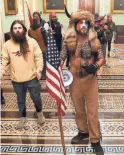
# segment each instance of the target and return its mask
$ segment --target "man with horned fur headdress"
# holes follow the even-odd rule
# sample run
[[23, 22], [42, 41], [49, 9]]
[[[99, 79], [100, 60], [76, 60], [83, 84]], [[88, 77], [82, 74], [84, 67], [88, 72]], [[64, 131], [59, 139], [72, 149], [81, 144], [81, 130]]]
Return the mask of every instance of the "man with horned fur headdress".
[[96, 31], [94, 29], [94, 21], [93, 17], [91, 13], [87, 11], [80, 10], [70, 15], [65, 6], [65, 10], [66, 14], [70, 19], [70, 23], [65, 36], [64, 38], [62, 50], [60, 57], [62, 65], [63, 65], [65, 60], [67, 56], [67, 51], [69, 51], [70, 57], [70, 70], [72, 73], [74, 79], [70, 87], [70, 91], [71, 97], [75, 107], [75, 118], [78, 130], [79, 130], [78, 135], [72, 138], [71, 143], [73, 144], [77, 144], [81, 143], [85, 139], [89, 138], [92, 146], [93, 147], [96, 154], [97, 155], [104, 155], [103, 149], [102, 148], [100, 144], [101, 137], [100, 128], [98, 117], [98, 84], [96, 74], [97, 70], [103, 65], [104, 65], [105, 60], [104, 59], [103, 53], [101, 50], [101, 46], [99, 40], [98, 40]]

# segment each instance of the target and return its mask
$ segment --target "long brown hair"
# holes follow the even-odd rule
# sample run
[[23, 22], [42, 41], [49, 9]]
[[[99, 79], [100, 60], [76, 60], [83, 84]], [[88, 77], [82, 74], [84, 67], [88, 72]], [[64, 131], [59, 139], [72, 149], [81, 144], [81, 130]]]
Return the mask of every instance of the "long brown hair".
[[26, 38], [27, 29], [24, 25], [20, 20], [15, 20], [12, 24], [10, 30], [12, 38], [14, 36], [13, 31], [13, 27], [15, 24], [19, 24], [22, 25], [23, 29], [23, 36], [24, 34], [22, 41], [21, 39], [18, 43], [20, 44], [20, 53], [24, 56], [25, 60], [27, 56], [27, 52], [29, 52], [29, 45]]

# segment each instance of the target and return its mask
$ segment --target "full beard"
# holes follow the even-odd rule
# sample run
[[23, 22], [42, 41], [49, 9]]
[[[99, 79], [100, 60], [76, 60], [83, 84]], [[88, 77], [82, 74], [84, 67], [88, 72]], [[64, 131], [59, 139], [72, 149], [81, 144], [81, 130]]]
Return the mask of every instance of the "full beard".
[[57, 25], [57, 20], [51, 20], [50, 23], [51, 21], [51, 26], [54, 27], [55, 27], [56, 23]]
[[24, 32], [22, 34], [18, 32], [17, 34], [13, 32], [11, 34], [14, 41], [18, 43], [22, 43], [26, 42], [26, 36]]
[[88, 34], [88, 30], [86, 28], [85, 30], [81, 29], [79, 30], [77, 30], [77, 32], [84, 36], [86, 36]]
[[25, 60], [27, 59], [27, 52], [29, 52], [29, 46], [26, 38], [26, 34], [24, 31], [22, 34], [18, 32], [16, 35], [13, 31], [11, 34], [13, 39], [15, 42], [20, 44], [20, 53], [23, 55]]
[[53, 23], [57, 23], [57, 19], [54, 19], [50, 21]]

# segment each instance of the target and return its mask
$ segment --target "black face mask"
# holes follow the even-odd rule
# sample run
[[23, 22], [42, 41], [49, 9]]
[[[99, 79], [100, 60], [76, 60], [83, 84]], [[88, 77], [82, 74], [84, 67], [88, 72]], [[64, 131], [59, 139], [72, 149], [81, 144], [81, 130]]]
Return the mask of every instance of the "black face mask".
[[39, 28], [40, 26], [40, 24], [38, 24], [38, 20], [37, 19], [33, 19], [33, 25], [31, 26], [33, 30], [35, 30]]

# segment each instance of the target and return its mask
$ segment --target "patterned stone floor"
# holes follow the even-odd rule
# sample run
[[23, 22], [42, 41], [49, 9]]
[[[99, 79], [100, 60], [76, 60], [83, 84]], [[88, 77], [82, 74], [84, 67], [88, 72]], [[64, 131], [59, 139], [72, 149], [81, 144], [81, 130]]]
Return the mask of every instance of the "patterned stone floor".
[[[122, 93], [99, 93], [99, 112], [124, 112], [124, 94]], [[43, 103], [43, 111], [46, 112], [56, 112], [56, 101], [47, 93], [42, 93], [41, 96]], [[16, 97], [15, 93], [5, 93], [4, 95], [6, 99], [7, 103], [6, 105], [2, 105], [2, 111], [17, 111], [17, 104]], [[70, 112], [74, 112], [74, 108], [71, 100], [70, 95], [69, 93], [66, 93], [67, 105], [67, 113]], [[30, 98], [29, 94], [27, 94], [27, 111], [35, 111], [33, 102], [32, 101]]]
[[[108, 89], [109, 90], [114, 90], [116, 89], [124, 92], [124, 76], [111, 76], [113, 77], [109, 76], [103, 76], [105, 77], [100, 76], [98, 77], [99, 91], [100, 91]], [[12, 92], [13, 88], [10, 80], [7, 81], [5, 81], [5, 86], [3, 86], [4, 91], [10, 92], [10, 89]], [[41, 81], [42, 88], [44, 91], [48, 91], [46, 89], [46, 83], [43, 79], [43, 81]], [[67, 86], [66, 90], [67, 92], [69, 88]]]
[[[8, 139], [17, 138], [17, 135], [21, 140], [25, 139], [29, 139], [27, 138], [31, 137], [31, 139], [47, 139], [45, 140], [52, 139], [49, 137], [52, 137], [53, 140], [60, 139], [60, 135], [58, 119], [50, 119], [52, 118], [46, 119], [46, 120], [45, 124], [41, 127], [42, 126], [38, 125], [36, 119], [28, 119], [28, 121], [26, 124], [24, 129], [20, 131], [16, 130], [16, 123], [17, 123], [19, 119], [18, 119], [5, 118], [1, 120], [2, 122], [1, 131], [2, 135], [2, 139], [6, 138]], [[123, 139], [124, 131], [124, 123], [123, 119], [100, 119], [100, 125], [103, 138], [103, 140], [106, 139]], [[74, 119], [63, 119], [63, 127], [65, 138], [65, 140], [71, 140], [74, 134], [75, 136], [77, 132], [76, 124]], [[115, 123], [119, 122], [118, 123], [118, 124]], [[118, 137], [117, 135], [118, 133]]]
[[[13, 144], [10, 146], [6, 144], [7, 145], [3, 145], [2, 150], [2, 152], [6, 152], [6, 150], [8, 151], [7, 155], [10, 154], [16, 155], [22, 153], [24, 153], [20, 155], [27, 154], [33, 154], [37, 155], [41, 154], [50, 155], [48, 154], [53, 155], [57, 154], [58, 155], [63, 154], [62, 147], [59, 145], [56, 146], [56, 145], [39, 145], [36, 146], [32, 144], [30, 146], [26, 144], [24, 145], [23, 143], [20, 147], [18, 144]], [[93, 149], [91, 147], [83, 145], [79, 146], [81, 145], [75, 146], [68, 146], [70, 145], [66, 146], [66, 152], [70, 155], [76, 155], [76, 154], [80, 155], [84, 154], [89, 155], [94, 155], [93, 153]], [[106, 155], [112, 155], [116, 154], [117, 155], [122, 154], [120, 155], [124, 154], [122, 153], [123, 151], [124, 145], [117, 145], [112, 147], [108, 145], [109, 146], [103, 146], [104, 152], [108, 152], [107, 153]]]
[[[1, 154], [10, 155], [24, 155], [22, 154], [39, 155], [41, 154], [46, 155], [62, 155], [63, 153], [60, 135], [58, 117], [56, 107], [56, 102], [49, 95], [46, 90], [46, 85], [44, 80], [41, 81], [42, 89], [41, 97], [43, 102], [43, 109], [46, 120], [45, 124], [42, 127], [37, 124], [37, 119], [35, 113], [34, 106], [28, 94], [27, 95], [27, 111], [28, 121], [26, 124], [24, 129], [20, 131], [16, 130], [15, 126], [18, 122], [19, 118], [16, 101], [16, 96], [13, 91], [12, 86], [10, 80], [9, 71], [5, 81], [2, 85], [4, 89], [4, 95], [6, 99], [6, 104], [1, 106]], [[103, 137], [102, 144], [105, 154], [106, 155], [124, 155], [124, 93], [124, 44], [114, 44], [112, 47], [111, 57], [107, 58], [107, 62], [111, 68], [103, 67], [98, 71], [99, 97], [99, 116], [101, 131]], [[77, 130], [74, 118], [74, 109], [69, 93], [69, 88], [66, 88], [67, 108], [66, 115], [64, 116], [62, 121], [63, 125], [64, 136], [67, 155], [80, 155], [84, 154], [89, 155], [93, 155], [94, 153], [92, 148], [88, 140], [82, 142], [82, 144], [75, 145], [71, 145], [70, 140], [71, 142], [72, 137], [77, 134]]]

